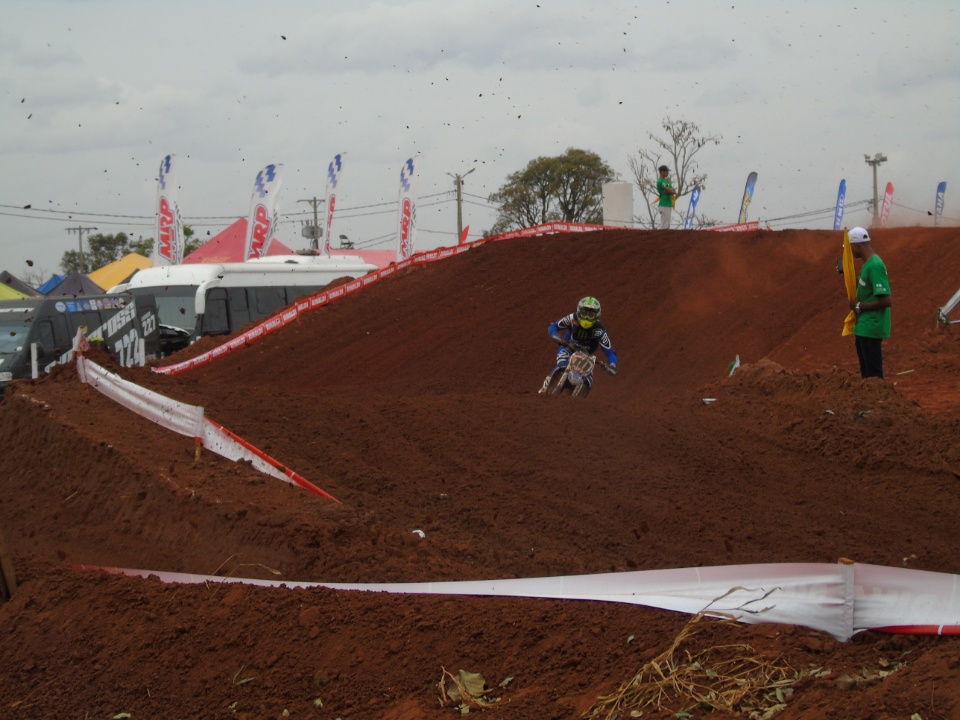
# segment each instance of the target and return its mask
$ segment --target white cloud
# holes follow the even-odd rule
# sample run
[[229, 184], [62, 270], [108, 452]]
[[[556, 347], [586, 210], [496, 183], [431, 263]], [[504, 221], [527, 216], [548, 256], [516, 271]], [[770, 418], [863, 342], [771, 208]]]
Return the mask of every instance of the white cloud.
[[[911, 4], [881, 0], [859, 7], [816, 0], [786, 4], [745, 0], [734, 4], [697, 0], [659, 5], [573, 0], [392, 0], [343, 2], [286, 0], [264, 9], [262, 1], [136, 3], [113, 0], [7, 0], [0, 38], [0, 162], [0, 204], [59, 203], [64, 207], [116, 214], [151, 215], [157, 163], [169, 151], [181, 157], [181, 203], [187, 216], [245, 214], [254, 174], [268, 162], [283, 162], [289, 171], [282, 212], [301, 212], [296, 200], [322, 194], [326, 164], [336, 152], [349, 152], [341, 208], [394, 201], [400, 164], [413, 153], [423, 154], [422, 194], [446, 193], [427, 214], [431, 228], [454, 228], [452, 181], [441, 171], [476, 168], [464, 189], [484, 197], [533, 158], [578, 147], [594, 151], [628, 178], [627, 156], [646, 146], [665, 116], [691, 120], [724, 140], [700, 152], [700, 168], [711, 176], [700, 207], [722, 221], [736, 215], [747, 171], [759, 170], [756, 210], [772, 218], [833, 204], [840, 176], [847, 176], [851, 198], [866, 197], [871, 178], [861, 155], [883, 150], [891, 159], [882, 169], [906, 204], [927, 204], [939, 179], [956, 189], [960, 98], [954, 11], [938, 0], [917, 0]], [[22, 238], [49, 249], [53, 267], [69, 241], [60, 224], [0, 217], [0, 265], [17, 267]], [[352, 237], [389, 234], [396, 220], [388, 214], [350, 220]], [[468, 209], [474, 232], [491, 226], [495, 213], [475, 206]], [[293, 224], [285, 240], [302, 247]], [[424, 242], [445, 243], [445, 236], [424, 236]]]

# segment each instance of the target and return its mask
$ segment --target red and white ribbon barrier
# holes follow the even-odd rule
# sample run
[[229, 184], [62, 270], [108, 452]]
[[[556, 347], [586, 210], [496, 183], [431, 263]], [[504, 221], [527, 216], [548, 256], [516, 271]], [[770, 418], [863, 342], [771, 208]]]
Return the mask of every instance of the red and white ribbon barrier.
[[83, 357], [77, 356], [77, 369], [81, 382], [88, 384], [112, 400], [143, 417], [172, 431], [192, 438], [210, 451], [236, 462], [242, 460], [249, 462], [256, 469], [265, 474], [298, 486], [307, 491], [338, 502], [338, 500], [295, 472], [214, 421], [205, 418], [203, 408], [179, 402], [125, 380]]
[[243, 460], [251, 463], [253, 467], [263, 473], [296, 485], [308, 491], [339, 503], [336, 498], [316, 486], [297, 473], [283, 465], [265, 453], [214, 421], [206, 419], [203, 428], [202, 443], [204, 447], [228, 459], [235, 461]]
[[709, 231], [720, 232], [742, 232], [760, 230], [759, 221], [751, 221], [749, 222], [710, 227], [704, 228]]
[[124, 407], [176, 433], [197, 439], [202, 435], [204, 419], [203, 408], [175, 401], [123, 379], [82, 356], [77, 356], [77, 370], [81, 382], [89, 385]]
[[747, 624], [770, 623], [799, 625], [825, 632], [844, 642], [865, 629], [914, 634], [960, 635], [960, 576], [898, 568], [850, 563], [829, 564], [794, 563], [687, 568], [557, 577], [479, 581], [415, 583], [317, 583], [261, 580], [127, 569], [101, 568], [110, 572], [142, 577], [155, 576], [166, 583], [235, 583], [295, 589], [322, 588], [394, 593], [517, 597], [621, 602], [692, 614], [703, 612], [716, 617], [732, 617]]
[[296, 320], [299, 315], [337, 300], [378, 282], [407, 267], [438, 261], [460, 254], [484, 243], [489, 242], [563, 232], [585, 232], [607, 229], [620, 229], [596, 225], [556, 222], [552, 222], [500, 235], [489, 237], [454, 247], [423, 251], [410, 258], [371, 272], [364, 276], [329, 290], [324, 290], [300, 301], [264, 321], [248, 331], [207, 352], [183, 362], [153, 369], [158, 374], [175, 375], [205, 364], [231, 353]]

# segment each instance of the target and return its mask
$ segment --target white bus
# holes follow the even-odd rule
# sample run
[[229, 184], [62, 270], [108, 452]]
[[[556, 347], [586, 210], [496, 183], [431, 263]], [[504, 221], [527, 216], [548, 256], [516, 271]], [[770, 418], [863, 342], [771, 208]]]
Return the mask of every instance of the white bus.
[[149, 295], [154, 296], [162, 331], [168, 336], [178, 334], [184, 339], [183, 346], [203, 336], [229, 335], [249, 323], [274, 314], [303, 295], [312, 294], [337, 279], [360, 277], [378, 268], [356, 256], [278, 255], [240, 263], [202, 263], [160, 266], [139, 270], [127, 283], [110, 289], [110, 293], [125, 292], [134, 296]]

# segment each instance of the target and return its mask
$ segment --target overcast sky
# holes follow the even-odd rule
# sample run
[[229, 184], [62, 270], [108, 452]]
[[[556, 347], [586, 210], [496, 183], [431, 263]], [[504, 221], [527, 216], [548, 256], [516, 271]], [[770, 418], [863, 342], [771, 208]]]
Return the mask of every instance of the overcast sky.
[[[456, 205], [451, 174], [476, 169], [465, 181], [464, 223], [475, 240], [497, 217], [485, 199], [532, 159], [576, 147], [596, 152], [625, 180], [631, 179], [628, 157], [653, 146], [647, 133], [661, 134], [664, 117], [693, 121], [723, 140], [700, 151], [699, 166], [709, 176], [697, 210], [721, 222], [735, 222], [749, 171], [759, 174], [750, 216], [781, 227], [831, 228], [832, 212], [792, 220], [783, 218], [833, 207], [841, 178], [847, 181], [847, 205], [873, 197], [872, 173], [863, 155], [886, 154], [877, 177], [895, 185], [893, 222], [930, 225], [937, 182], [947, 181], [945, 216], [960, 224], [960, 13], [951, 0], [757, 1], [422, 0], [254, 1], [3, 0], [0, 10], [0, 268], [22, 275], [28, 258], [49, 275], [78, 240], [66, 228], [95, 226], [102, 232], [153, 236], [157, 169], [164, 154], [177, 154], [181, 213], [201, 236], [212, 235], [247, 213], [255, 174], [269, 162], [286, 165], [278, 239], [297, 250], [307, 246], [298, 226], [310, 206], [296, 201], [324, 195], [326, 167], [336, 153], [347, 152], [333, 232], [379, 249], [393, 248], [400, 167], [409, 156], [421, 154], [418, 250], [456, 244]], [[869, 224], [870, 211], [859, 205], [849, 209], [844, 224]]]

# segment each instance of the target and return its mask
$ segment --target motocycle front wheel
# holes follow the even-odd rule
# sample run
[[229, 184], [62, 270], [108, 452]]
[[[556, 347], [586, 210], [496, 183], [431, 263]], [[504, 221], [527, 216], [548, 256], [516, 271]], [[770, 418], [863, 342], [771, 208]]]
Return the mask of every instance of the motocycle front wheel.
[[586, 397], [590, 390], [590, 386], [584, 382], [575, 388], [572, 393], [572, 397], [582, 398]]
[[545, 387], [545, 393], [549, 395], [561, 395], [567, 384], [566, 381], [567, 373], [564, 371], [553, 375]]

